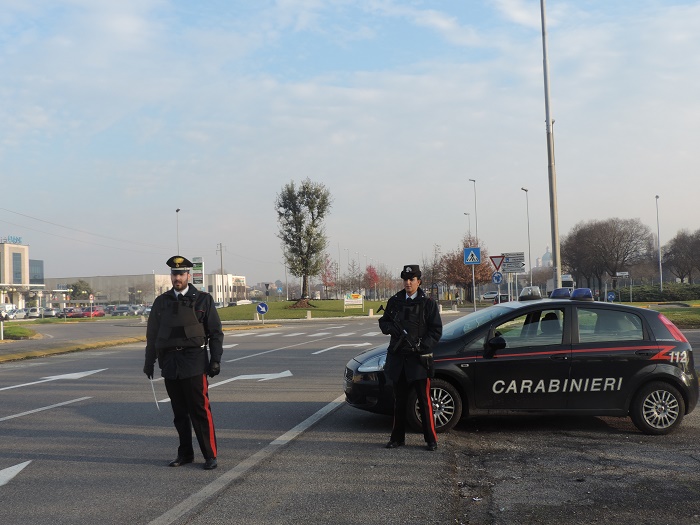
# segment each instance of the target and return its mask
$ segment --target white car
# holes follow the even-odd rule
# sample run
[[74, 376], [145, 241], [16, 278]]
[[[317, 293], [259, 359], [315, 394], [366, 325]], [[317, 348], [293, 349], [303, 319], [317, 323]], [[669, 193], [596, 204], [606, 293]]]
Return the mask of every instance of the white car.
[[488, 291], [490, 292], [485, 292], [481, 297], [482, 302], [483, 301], [491, 301], [495, 299], [498, 295], [498, 291]]

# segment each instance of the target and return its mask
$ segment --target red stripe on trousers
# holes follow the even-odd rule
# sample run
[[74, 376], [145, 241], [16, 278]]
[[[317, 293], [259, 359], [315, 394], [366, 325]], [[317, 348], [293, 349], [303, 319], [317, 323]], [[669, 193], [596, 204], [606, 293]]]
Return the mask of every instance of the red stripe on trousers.
[[210, 404], [208, 394], [208, 383], [206, 374], [202, 375], [203, 384], [203, 388], [204, 408], [206, 412], [207, 416], [207, 420], [209, 429], [209, 433], [210, 445], [214, 455], [214, 457], [217, 457], [217, 451], [214, 428], [213, 419], [210, 408]]

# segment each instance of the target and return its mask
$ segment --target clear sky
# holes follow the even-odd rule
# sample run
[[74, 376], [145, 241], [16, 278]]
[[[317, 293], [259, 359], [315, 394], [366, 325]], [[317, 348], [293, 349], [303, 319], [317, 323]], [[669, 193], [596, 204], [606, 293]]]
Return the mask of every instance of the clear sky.
[[[249, 283], [285, 279], [273, 201], [285, 183], [309, 178], [327, 185], [334, 204], [326, 224], [330, 255], [346, 269], [348, 258], [394, 268], [431, 258], [435, 245], [443, 252], [458, 250], [469, 225], [491, 255], [528, 249], [525, 186], [529, 192], [532, 263], [550, 243], [550, 231], [540, 6], [538, 0], [198, 0], [0, 0], [0, 236], [20, 236], [34, 259], [44, 259], [46, 277], [166, 273], [165, 261], [178, 250], [187, 257], [202, 256], [208, 273], [220, 268], [219, 242], [226, 272], [245, 275]], [[655, 233], [657, 194], [662, 244], [682, 229], [700, 229], [698, 136], [700, 132], [700, 2], [679, 0], [551, 0], [547, 4], [552, 118], [554, 125], [560, 232], [563, 236], [578, 222], [612, 217], [638, 218]]]

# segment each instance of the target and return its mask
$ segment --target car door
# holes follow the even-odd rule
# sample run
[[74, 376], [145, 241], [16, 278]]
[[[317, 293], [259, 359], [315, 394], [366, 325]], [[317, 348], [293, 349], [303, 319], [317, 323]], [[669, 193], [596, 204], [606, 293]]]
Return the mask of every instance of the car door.
[[[486, 342], [484, 351], [474, 364], [475, 402], [479, 409], [530, 410], [562, 409], [566, 407], [566, 396], [562, 388], [569, 375], [570, 344], [568, 307], [542, 305], [525, 311], [521, 311], [493, 325], [488, 336], [494, 338], [490, 343]], [[494, 343], [504, 347], [496, 350], [488, 349]]]
[[575, 308], [572, 352], [571, 375], [567, 389], [569, 393], [569, 408], [576, 409], [615, 410], [623, 407], [630, 392], [629, 384], [637, 374], [645, 374], [644, 369], [650, 367], [650, 357], [657, 353], [658, 345], [651, 338], [650, 330], [646, 328], [642, 316], [628, 310], [592, 304]]

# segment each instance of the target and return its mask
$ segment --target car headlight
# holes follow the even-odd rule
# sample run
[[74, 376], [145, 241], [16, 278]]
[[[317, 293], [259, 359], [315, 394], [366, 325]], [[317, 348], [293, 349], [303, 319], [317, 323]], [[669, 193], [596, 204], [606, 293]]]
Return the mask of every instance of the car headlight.
[[386, 360], [386, 353], [384, 353], [372, 358], [362, 364], [358, 367], [357, 371], [361, 373], [369, 373], [382, 371], [384, 367]]

